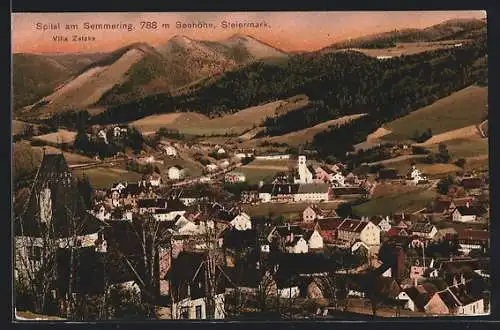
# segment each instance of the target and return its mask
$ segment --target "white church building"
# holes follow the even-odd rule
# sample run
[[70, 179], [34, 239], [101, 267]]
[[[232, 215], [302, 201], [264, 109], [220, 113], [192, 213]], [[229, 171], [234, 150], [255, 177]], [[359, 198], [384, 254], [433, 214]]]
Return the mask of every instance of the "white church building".
[[306, 156], [302, 155], [298, 157], [298, 175], [299, 177], [294, 179], [295, 184], [296, 183], [302, 184], [313, 183], [314, 181], [314, 177], [313, 173], [308, 167], [306, 161]]

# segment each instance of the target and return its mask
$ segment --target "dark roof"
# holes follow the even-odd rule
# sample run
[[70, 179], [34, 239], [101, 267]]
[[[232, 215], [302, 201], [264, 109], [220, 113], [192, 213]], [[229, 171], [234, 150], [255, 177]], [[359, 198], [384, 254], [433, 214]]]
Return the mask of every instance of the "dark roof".
[[281, 253], [274, 260], [274, 264], [278, 265], [278, 271], [275, 278], [278, 284], [285, 282], [293, 277], [321, 275], [335, 271], [338, 267], [338, 262], [329, 258], [322, 254], [308, 253], [303, 254]]
[[386, 235], [389, 236], [408, 236], [408, 233], [405, 228], [396, 227], [392, 227], [389, 231], [387, 231]]
[[428, 222], [415, 222], [410, 226], [409, 230], [412, 232], [426, 233], [430, 233], [435, 226]]
[[[404, 290], [409, 297], [415, 304], [418, 310], [420, 311], [424, 311], [424, 307], [429, 301], [432, 297], [435, 292], [433, 291], [429, 292], [426, 290], [420, 290], [416, 287], [411, 287]], [[423, 286], [418, 286], [421, 287]]]
[[167, 204], [167, 200], [165, 199], [139, 199], [137, 203], [138, 207], [141, 208], [154, 208], [152, 207], [161, 208], [165, 208], [165, 207]]
[[480, 178], [465, 178], [461, 180], [460, 184], [465, 188], [480, 188], [482, 184], [482, 179]]
[[474, 215], [478, 216], [482, 215], [488, 211], [481, 205], [470, 205], [469, 207], [465, 206], [459, 206], [455, 209], [462, 215]]
[[227, 228], [223, 233], [223, 246], [226, 248], [238, 248], [255, 247], [257, 240], [257, 232], [253, 229], [242, 231], [237, 230], [233, 228]]
[[[28, 197], [25, 204], [22, 208], [20, 215], [16, 217], [14, 223], [15, 231], [15, 235], [22, 235], [35, 237], [39, 237], [49, 226], [53, 231], [54, 238], [68, 237], [72, 235], [73, 228], [77, 228], [77, 235], [86, 235], [95, 233], [102, 229], [104, 224], [88, 212], [84, 201], [78, 190], [77, 185], [70, 171], [62, 154], [45, 154], [43, 158]], [[43, 191], [51, 192], [45, 196], [51, 197], [47, 200], [51, 203], [51, 216], [48, 223], [42, 223], [40, 218], [42, 214], [39, 199]], [[75, 219], [75, 226], [71, 224], [69, 219]]]
[[139, 194], [144, 191], [144, 187], [138, 185], [140, 184], [137, 183], [128, 183], [125, 188], [121, 191], [121, 195], [123, 196], [132, 195], [130, 196], [135, 196]]
[[289, 183], [284, 184], [280, 183], [281, 184], [267, 184], [263, 185], [259, 191], [259, 192], [264, 193], [269, 193], [273, 196], [282, 195], [295, 194], [298, 192], [300, 184], [287, 184]]
[[327, 193], [329, 190], [329, 185], [325, 183], [310, 183], [308, 184], [300, 184], [297, 193], [301, 194], [308, 193]]
[[292, 234], [297, 235], [303, 235], [304, 231], [303, 230], [300, 226], [296, 225], [289, 225], [291, 226], [286, 225], [284, 226], [277, 226], [275, 232], [279, 234], [281, 237], [285, 237], [292, 233]]
[[333, 193], [338, 196], [343, 195], [363, 195], [367, 194], [366, 190], [360, 187], [341, 187], [335, 188], [336, 187], [332, 188]]
[[353, 232], [359, 232], [364, 229], [365, 226], [366, 228], [367, 222], [355, 219], [345, 219], [345, 221], [339, 226], [338, 230]]
[[337, 217], [330, 217], [332, 218], [328, 218], [318, 219], [317, 222], [319, 226], [321, 231], [326, 231], [337, 230], [344, 220], [343, 218]]

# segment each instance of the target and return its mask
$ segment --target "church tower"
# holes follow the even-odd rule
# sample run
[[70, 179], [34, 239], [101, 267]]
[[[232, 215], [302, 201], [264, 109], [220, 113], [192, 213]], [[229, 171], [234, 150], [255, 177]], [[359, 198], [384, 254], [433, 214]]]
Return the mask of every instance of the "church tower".
[[313, 176], [311, 172], [309, 170], [306, 163], [306, 156], [302, 155], [299, 155], [298, 160], [298, 170], [299, 180], [296, 181], [299, 183], [309, 183], [313, 182]]

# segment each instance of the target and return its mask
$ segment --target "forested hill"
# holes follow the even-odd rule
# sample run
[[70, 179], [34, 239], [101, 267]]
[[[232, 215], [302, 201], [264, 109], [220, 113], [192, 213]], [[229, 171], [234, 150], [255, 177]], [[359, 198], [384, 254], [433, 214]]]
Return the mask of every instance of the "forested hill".
[[214, 116], [238, 111], [247, 107], [300, 94], [306, 94], [312, 101], [312, 105], [309, 109], [290, 113], [277, 119], [267, 120], [268, 135], [276, 135], [311, 126], [319, 122], [335, 118], [340, 115], [364, 112], [372, 113], [379, 112], [378, 117], [387, 119], [407, 112], [412, 107], [420, 107], [439, 98], [444, 90], [450, 90], [452, 82], [459, 81], [459, 86], [486, 78], [472, 67], [472, 63], [486, 54], [486, 40], [484, 36], [457, 48], [444, 49], [380, 61], [357, 52], [315, 53], [296, 55], [284, 60], [272, 63], [258, 62], [241, 69], [225, 73], [222, 77], [209, 85], [187, 95], [172, 97], [167, 94], [150, 96], [131, 103], [111, 107], [106, 111], [92, 119], [92, 123], [111, 123], [132, 121], [152, 114], [179, 111], [192, 111]]
[[372, 35], [364, 36], [346, 41], [342, 41], [331, 45], [321, 51], [329, 51], [347, 48], [384, 48], [395, 47], [396, 43], [409, 42], [427, 42], [460, 39], [473, 39], [482, 34], [486, 34], [486, 21], [475, 19], [453, 19], [422, 29], [408, 29], [396, 30]]

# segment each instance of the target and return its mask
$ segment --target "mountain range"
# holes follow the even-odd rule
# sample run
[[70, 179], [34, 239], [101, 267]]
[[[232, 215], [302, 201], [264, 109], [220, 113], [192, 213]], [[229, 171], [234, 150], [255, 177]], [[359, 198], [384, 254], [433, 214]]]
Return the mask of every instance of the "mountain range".
[[392, 47], [393, 43], [400, 42], [438, 41], [456, 39], [472, 39], [486, 31], [486, 23], [481, 20], [452, 20], [424, 29], [408, 29], [373, 35], [333, 44], [317, 52], [298, 52], [288, 53], [248, 35], [236, 34], [225, 40], [219, 41], [196, 40], [183, 36], [176, 36], [164, 43], [154, 47], [145, 43], [133, 43], [109, 53], [82, 54], [29, 54], [23, 53], [13, 54], [13, 102], [15, 114], [21, 114], [37, 116], [73, 110], [112, 106], [129, 103], [152, 95], [161, 94], [179, 95], [216, 81], [227, 71], [237, 71], [255, 62], [274, 63], [287, 63], [293, 58], [310, 56], [349, 47]]

